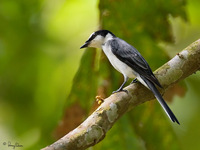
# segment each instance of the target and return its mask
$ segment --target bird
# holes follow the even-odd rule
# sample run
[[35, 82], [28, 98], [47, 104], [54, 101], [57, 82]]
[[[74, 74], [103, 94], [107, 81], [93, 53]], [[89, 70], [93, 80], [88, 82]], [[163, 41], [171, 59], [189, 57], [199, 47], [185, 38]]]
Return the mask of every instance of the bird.
[[100, 30], [93, 32], [89, 37], [87, 41], [80, 47], [80, 49], [89, 47], [98, 48], [102, 49], [103, 51], [114, 68], [122, 74], [124, 78], [124, 81], [119, 88], [115, 91], [112, 92], [115, 93], [123, 91], [128, 92], [122, 88], [128, 80], [130, 78], [134, 78], [134, 79], [131, 83], [137, 82], [138, 81], [141, 83], [150, 90], [151, 90], [155, 97], [158, 101], [172, 122], [174, 122], [180, 125], [179, 121], [178, 120], [163, 98], [156, 86], [162, 88], [162, 87], [158, 80], [153, 73], [152, 70], [147, 62], [137, 49], [125, 41], [114, 35], [111, 31], [107, 30]]

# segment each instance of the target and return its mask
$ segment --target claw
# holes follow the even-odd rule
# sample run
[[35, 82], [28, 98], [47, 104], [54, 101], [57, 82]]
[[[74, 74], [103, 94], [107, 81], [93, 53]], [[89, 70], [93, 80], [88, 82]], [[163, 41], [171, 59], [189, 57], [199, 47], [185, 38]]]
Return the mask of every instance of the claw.
[[123, 89], [119, 89], [117, 90], [112, 92], [112, 94], [119, 92], [126, 92], [128, 95], [128, 91]]

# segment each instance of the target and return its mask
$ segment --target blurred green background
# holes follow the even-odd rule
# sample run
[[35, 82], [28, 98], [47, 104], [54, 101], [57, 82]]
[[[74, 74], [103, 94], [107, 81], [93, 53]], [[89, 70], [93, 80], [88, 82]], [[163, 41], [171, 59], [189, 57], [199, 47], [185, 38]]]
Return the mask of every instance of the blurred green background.
[[[56, 0], [31, 0], [27, 1], [21, 0], [1, 0], [0, 3], [0, 150], [12, 149], [7, 145], [9, 141], [13, 144], [18, 143], [24, 146], [15, 149], [35, 150], [47, 146], [77, 126], [97, 107], [95, 101], [95, 96], [98, 95], [105, 97], [109, 96], [112, 91], [117, 89], [123, 80], [122, 76], [112, 68], [105, 57], [100, 50], [79, 50], [79, 48], [87, 39], [92, 32], [100, 28], [108, 29], [118, 36], [124, 39], [135, 46], [144, 56], [154, 70], [163, 64], [177, 53], [196, 40], [200, 38], [200, 23], [199, 14], [200, 0], [192, 0], [184, 1], [180, 0], [168, 1], [163, 0], [145, 1], [131, 0], [133, 1], [111, 0], [107, 1], [103, 0], [98, 1], [94, 0]], [[200, 149], [199, 137], [200, 135], [200, 122], [199, 115], [200, 111], [199, 72], [189, 77], [167, 93], [165, 97], [181, 124], [180, 126], [171, 123], [156, 101], [148, 102], [139, 106], [120, 119], [108, 133], [105, 139], [89, 150], [99, 150], [106, 149], [113, 150], [152, 149], [167, 149], [196, 150]], [[167, 95], [176, 95], [170, 98]]]

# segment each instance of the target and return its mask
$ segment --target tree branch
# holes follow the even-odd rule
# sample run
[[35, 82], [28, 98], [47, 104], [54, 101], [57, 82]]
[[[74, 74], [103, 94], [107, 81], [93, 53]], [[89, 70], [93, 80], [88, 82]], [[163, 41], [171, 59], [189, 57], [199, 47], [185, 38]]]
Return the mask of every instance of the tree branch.
[[[107, 132], [122, 115], [132, 108], [140, 104], [150, 100], [154, 99], [153, 94], [145, 87], [139, 83], [137, 84], [132, 84], [125, 88], [128, 92], [128, 94], [125, 92], [121, 92], [113, 94], [109, 97], [105, 99], [103, 103], [80, 125], [75, 129], [51, 145], [41, 150], [83, 150], [100, 142], [105, 136]], [[185, 78], [194, 73], [200, 69], [200, 39], [186, 48], [181, 52], [179, 53], [173, 58], [157, 70], [154, 73], [164, 88], [161, 92], [163, 93], [168, 87], [173, 85], [181, 80], [185, 79]]]

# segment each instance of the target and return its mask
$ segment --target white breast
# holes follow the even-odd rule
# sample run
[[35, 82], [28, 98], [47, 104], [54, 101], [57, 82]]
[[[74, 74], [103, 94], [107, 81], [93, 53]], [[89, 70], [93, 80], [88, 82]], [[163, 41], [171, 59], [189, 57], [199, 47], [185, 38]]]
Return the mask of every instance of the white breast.
[[108, 58], [113, 67], [118, 71], [124, 75], [130, 78], [135, 78], [137, 75], [136, 71], [135, 73], [134, 70], [127, 65], [121, 61], [112, 53], [111, 48], [112, 47], [106, 45], [106, 44], [102, 46], [102, 48], [105, 54]]
[[142, 79], [138, 73], [136, 72], [126, 64], [121, 61], [113, 54], [111, 50], [111, 46], [108, 46], [107, 44], [103, 44], [105, 45], [102, 45], [102, 48], [105, 54], [114, 68], [118, 71], [124, 75], [124, 77], [135, 78], [136, 78], [144, 85], [148, 88], [148, 87], [144, 81]]

